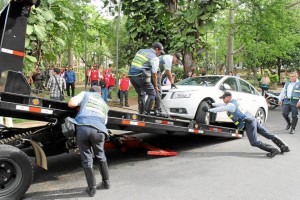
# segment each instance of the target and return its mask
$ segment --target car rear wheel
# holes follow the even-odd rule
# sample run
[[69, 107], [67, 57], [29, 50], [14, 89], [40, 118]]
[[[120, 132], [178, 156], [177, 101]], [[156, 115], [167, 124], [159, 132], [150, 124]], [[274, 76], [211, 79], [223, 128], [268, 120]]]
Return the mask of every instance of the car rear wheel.
[[210, 124], [210, 114], [209, 112], [205, 112], [201, 109], [204, 107], [209, 105], [208, 104], [206, 101], [202, 101], [199, 106], [197, 111], [196, 116], [195, 118], [196, 122], [208, 125]]
[[265, 122], [266, 116], [266, 115], [263, 109], [261, 108], [259, 108], [256, 113], [255, 117], [260, 124], [263, 124]]

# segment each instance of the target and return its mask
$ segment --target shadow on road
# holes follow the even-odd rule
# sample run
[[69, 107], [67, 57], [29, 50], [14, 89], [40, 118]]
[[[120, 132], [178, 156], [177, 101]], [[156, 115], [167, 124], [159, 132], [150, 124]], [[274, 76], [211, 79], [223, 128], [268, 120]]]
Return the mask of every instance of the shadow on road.
[[23, 200], [39, 200], [44, 199], [42, 200], [53, 199], [68, 199], [77, 200], [81, 199], [85, 197], [89, 197], [88, 195], [85, 191], [86, 187], [77, 187], [79, 188], [67, 189], [50, 191], [46, 191], [34, 192], [26, 194]]

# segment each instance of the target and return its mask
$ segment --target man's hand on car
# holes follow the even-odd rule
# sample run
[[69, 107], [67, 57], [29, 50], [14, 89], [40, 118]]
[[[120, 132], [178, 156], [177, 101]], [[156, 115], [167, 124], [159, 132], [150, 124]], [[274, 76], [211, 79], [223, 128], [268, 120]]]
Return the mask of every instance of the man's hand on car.
[[206, 101], [209, 106], [212, 107], [212, 101], [208, 100]]
[[202, 106], [202, 111], [206, 112], [210, 111], [209, 110], [208, 106], [204, 106], [203, 108]]
[[175, 88], [176, 90], [177, 88], [175, 84], [176, 83], [172, 83], [171, 85], [171, 89]]

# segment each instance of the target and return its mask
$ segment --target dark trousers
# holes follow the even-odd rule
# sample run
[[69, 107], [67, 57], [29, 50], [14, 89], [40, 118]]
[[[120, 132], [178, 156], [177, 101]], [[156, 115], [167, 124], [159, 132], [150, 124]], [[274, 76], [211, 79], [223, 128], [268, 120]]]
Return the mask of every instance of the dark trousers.
[[37, 80], [35, 83], [36, 90], [36, 94], [42, 93], [43, 88], [43, 84], [42, 80]]
[[91, 86], [95, 85], [99, 86], [98, 81], [96, 80], [92, 80], [91, 82]]
[[72, 97], [74, 97], [75, 90], [75, 86], [74, 82], [72, 83], [66, 83], [67, 95], [70, 96], [70, 88], [71, 86], [72, 93]]
[[289, 116], [290, 113], [292, 113], [292, 118], [297, 118], [298, 120], [298, 111], [299, 111], [297, 107], [296, 106], [296, 105], [287, 104], [283, 104], [282, 107], [282, 114], [284, 118], [285, 116], [285, 118]]
[[156, 95], [156, 93], [153, 84], [150, 82], [145, 82], [142, 76], [130, 76], [130, 81], [138, 95], [139, 113], [143, 113], [145, 108], [145, 93], [147, 94], [149, 99], [153, 101], [155, 99]]
[[[159, 97], [160, 95], [161, 97], [162, 92], [161, 81], [161, 74], [159, 71], [157, 74], [157, 82], [159, 93], [159, 94], [157, 92], [155, 99], [155, 104], [154, 108], [160, 110], [161, 101]], [[151, 79], [152, 84], [154, 85], [153, 83], [153, 79]]]
[[106, 158], [104, 150], [105, 134], [106, 133], [100, 132], [95, 128], [88, 126], [76, 126], [76, 132], [77, 144], [79, 148], [83, 167], [87, 168], [88, 167], [92, 167], [93, 165], [93, 155], [91, 149], [93, 150], [95, 158], [96, 158], [98, 162], [102, 161], [106, 161]]
[[251, 121], [245, 123], [246, 133], [249, 141], [252, 146], [259, 147], [262, 142], [258, 140], [257, 135], [257, 133], [268, 139], [272, 139], [276, 136], [275, 135], [271, 133], [259, 123], [256, 119], [256, 118], [253, 117], [249, 119]]
[[128, 90], [124, 91], [120, 90], [120, 105], [123, 105], [123, 96], [125, 99], [125, 105], [128, 105]]

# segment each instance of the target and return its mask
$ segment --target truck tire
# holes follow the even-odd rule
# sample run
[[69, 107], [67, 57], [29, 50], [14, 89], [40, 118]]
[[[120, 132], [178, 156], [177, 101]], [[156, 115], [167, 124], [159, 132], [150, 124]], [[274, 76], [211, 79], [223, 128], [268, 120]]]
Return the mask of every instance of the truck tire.
[[28, 189], [33, 179], [34, 170], [32, 162], [29, 158], [24, 152], [17, 148], [9, 145], [0, 145], [0, 199], [12, 199], [16, 200], [21, 199]]
[[210, 124], [210, 114], [211, 113], [207, 112], [202, 111], [202, 108], [209, 105], [208, 104], [206, 101], [202, 101], [200, 104], [196, 113], [196, 117], [195, 118], [196, 122], [208, 125]]

